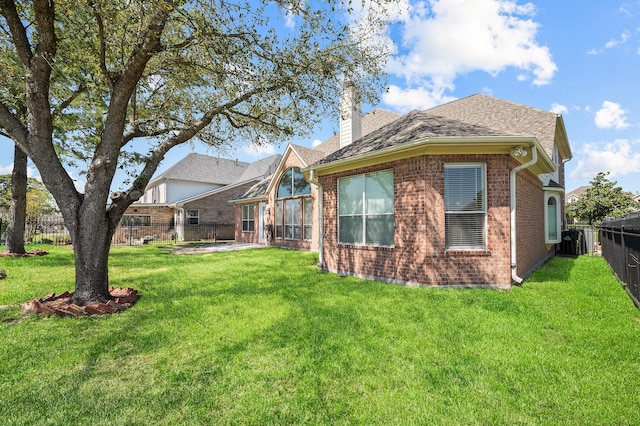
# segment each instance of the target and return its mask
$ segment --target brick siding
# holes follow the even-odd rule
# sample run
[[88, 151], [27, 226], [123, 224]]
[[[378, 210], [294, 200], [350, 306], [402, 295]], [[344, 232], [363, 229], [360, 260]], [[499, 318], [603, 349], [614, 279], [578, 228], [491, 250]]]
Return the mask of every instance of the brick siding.
[[[322, 269], [343, 274], [353, 275], [393, 282], [428, 285], [461, 286], [496, 286], [505, 287], [511, 285], [509, 178], [510, 169], [513, 165], [509, 155], [442, 155], [438, 156], [420, 156], [341, 173], [323, 176], [319, 179], [324, 189], [323, 208], [323, 246]], [[395, 243], [393, 247], [378, 247], [338, 244], [337, 179], [341, 177], [393, 168], [394, 174], [395, 217]], [[460, 250], [453, 251], [445, 249], [444, 178], [444, 165], [451, 162], [484, 162], [487, 166], [487, 212], [488, 248], [482, 251]], [[525, 228], [523, 242], [532, 241], [535, 248], [519, 250], [525, 258], [523, 268], [538, 262], [547, 255], [544, 243], [543, 205], [541, 187], [536, 188], [534, 182], [537, 178], [526, 171], [526, 179], [518, 179], [520, 191], [525, 192], [533, 188], [533, 195], [523, 195], [519, 201], [519, 208], [529, 211], [521, 213]]]

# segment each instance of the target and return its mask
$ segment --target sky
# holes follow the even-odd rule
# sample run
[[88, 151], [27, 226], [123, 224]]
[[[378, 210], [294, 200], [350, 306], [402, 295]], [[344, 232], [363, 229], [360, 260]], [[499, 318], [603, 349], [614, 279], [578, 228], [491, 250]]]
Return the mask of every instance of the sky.
[[[364, 105], [364, 113], [376, 107], [402, 113], [417, 109], [426, 109], [480, 92], [562, 115], [574, 157], [565, 164], [565, 188], [567, 192], [587, 184], [599, 172], [610, 172], [609, 177], [625, 190], [634, 193], [640, 192], [640, 0], [617, 1], [539, 0], [530, 1], [478, 0], [401, 0], [400, 7], [394, 10], [389, 37], [384, 41], [393, 47], [395, 54], [388, 64], [389, 84], [378, 105]], [[238, 146], [220, 153], [196, 142], [170, 150], [158, 170], [159, 174], [192, 151], [250, 162], [284, 151], [286, 143], [275, 144], [259, 150], [252, 146]], [[329, 137], [338, 130], [338, 117], [326, 117], [322, 124], [309, 136], [291, 142], [310, 147]], [[11, 173], [13, 148], [12, 143], [0, 136], [0, 174]], [[71, 176], [78, 179], [78, 187], [83, 188], [82, 177], [71, 169]], [[30, 167], [30, 175], [38, 177], [37, 169]]]

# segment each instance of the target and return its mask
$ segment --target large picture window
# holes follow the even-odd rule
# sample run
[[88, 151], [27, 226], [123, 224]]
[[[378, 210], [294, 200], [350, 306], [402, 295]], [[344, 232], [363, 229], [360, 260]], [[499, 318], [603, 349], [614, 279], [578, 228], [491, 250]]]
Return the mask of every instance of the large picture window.
[[338, 212], [339, 216], [338, 233], [339, 242], [349, 244], [362, 244], [382, 246], [392, 246], [394, 242], [394, 193], [393, 170], [382, 171], [338, 179]]
[[307, 217], [307, 209], [309, 209], [313, 200], [309, 196], [311, 192], [310, 184], [305, 180], [300, 168], [294, 167], [284, 172], [278, 186], [277, 197], [275, 208], [275, 236], [277, 239], [298, 240], [311, 238], [311, 216]]
[[484, 164], [445, 164], [445, 192], [444, 196], [445, 210], [445, 244], [447, 249], [479, 250], [486, 249], [486, 217], [487, 213], [486, 192], [486, 173]]
[[242, 206], [242, 232], [254, 232], [255, 226], [255, 213], [254, 206], [250, 204]]

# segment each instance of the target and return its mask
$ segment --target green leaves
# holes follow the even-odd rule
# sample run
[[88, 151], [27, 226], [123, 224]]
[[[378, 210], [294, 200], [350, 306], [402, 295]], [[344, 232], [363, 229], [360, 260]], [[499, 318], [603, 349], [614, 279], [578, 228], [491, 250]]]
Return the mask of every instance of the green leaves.
[[575, 202], [567, 204], [566, 210], [569, 217], [585, 220], [592, 224], [597, 224], [607, 217], [623, 216], [624, 215], [640, 209], [640, 205], [633, 199], [631, 194], [623, 191], [621, 187], [616, 186], [617, 182], [608, 180], [609, 172], [599, 172], [591, 182], [591, 187]]

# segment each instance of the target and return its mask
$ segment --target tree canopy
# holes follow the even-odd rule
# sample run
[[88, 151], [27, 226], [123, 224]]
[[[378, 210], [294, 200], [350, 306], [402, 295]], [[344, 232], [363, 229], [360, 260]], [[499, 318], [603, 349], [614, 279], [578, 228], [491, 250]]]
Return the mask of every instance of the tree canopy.
[[[50, 193], [40, 181], [34, 178], [28, 178], [27, 183], [27, 203], [26, 216], [35, 217], [55, 212], [56, 208], [54, 200]], [[11, 175], [0, 175], [0, 212], [6, 212], [10, 209], [11, 195]]]
[[616, 181], [610, 181], [607, 177], [610, 172], [599, 172], [590, 183], [591, 185], [577, 201], [567, 204], [566, 210], [568, 217], [586, 221], [590, 224], [598, 224], [607, 217], [613, 217], [622, 216], [640, 209], [640, 205], [635, 201], [630, 193], [624, 191], [618, 186]]
[[[353, 2], [292, 0], [265, 2], [249, 0], [194, 0], [190, 1], [96, 0], [81, 2], [73, 0], [0, 0], [0, 130], [14, 141], [36, 165], [44, 183], [57, 202], [73, 241], [76, 263], [76, 303], [108, 299], [107, 261], [111, 236], [126, 208], [140, 197], [165, 154], [173, 147], [195, 139], [216, 147], [242, 142], [267, 143], [306, 133], [329, 111], [337, 115], [338, 94], [344, 81], [354, 82], [364, 102], [375, 101], [383, 86], [385, 61], [391, 50], [378, 37], [387, 26], [387, 0]], [[117, 167], [130, 172], [128, 187], [119, 193], [109, 194]], [[83, 171], [86, 182], [83, 192], [77, 190], [67, 168], [70, 163]]]

